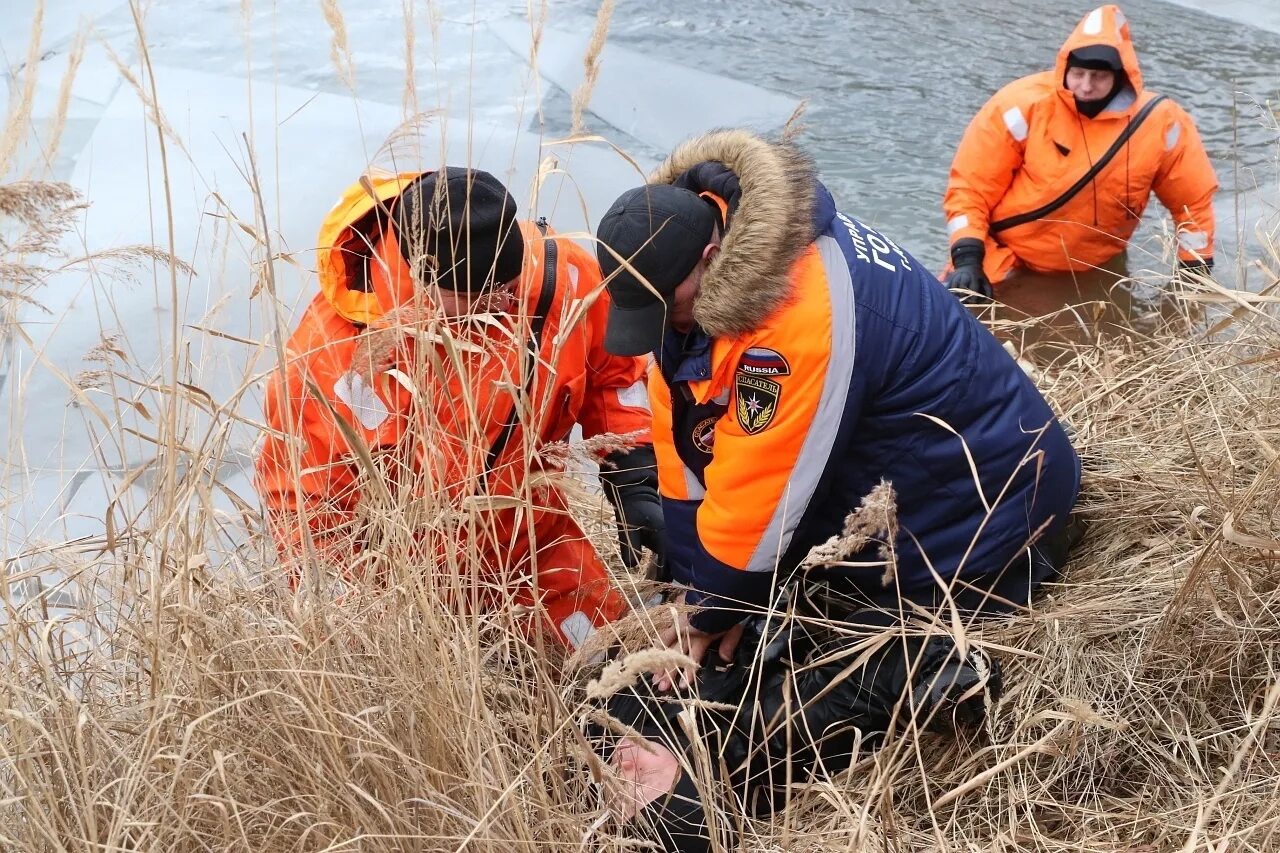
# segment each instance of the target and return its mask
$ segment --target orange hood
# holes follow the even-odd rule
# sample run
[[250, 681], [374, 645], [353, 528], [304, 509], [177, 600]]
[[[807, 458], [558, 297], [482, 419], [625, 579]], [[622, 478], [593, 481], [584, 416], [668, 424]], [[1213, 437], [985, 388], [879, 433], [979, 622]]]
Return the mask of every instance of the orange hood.
[[1123, 99], [1108, 106], [1103, 114], [1119, 111], [1126, 112], [1133, 110], [1143, 93], [1143, 81], [1136, 52], [1133, 46], [1127, 18], [1116, 4], [1108, 4], [1095, 9], [1084, 16], [1058, 52], [1055, 72], [1059, 95], [1075, 109], [1074, 98], [1065, 87], [1064, 82], [1069, 54], [1074, 50], [1091, 46], [1110, 46], [1118, 52], [1130, 88], [1134, 91], [1133, 100], [1126, 102], [1122, 93], [1116, 94], [1116, 99]]
[[391, 229], [383, 227], [387, 221], [388, 203], [399, 195], [421, 172], [395, 174], [371, 174], [348, 187], [322, 224], [318, 240], [317, 267], [321, 292], [337, 313], [350, 322], [367, 326], [395, 307], [407, 302], [413, 292], [407, 266], [402, 261]]

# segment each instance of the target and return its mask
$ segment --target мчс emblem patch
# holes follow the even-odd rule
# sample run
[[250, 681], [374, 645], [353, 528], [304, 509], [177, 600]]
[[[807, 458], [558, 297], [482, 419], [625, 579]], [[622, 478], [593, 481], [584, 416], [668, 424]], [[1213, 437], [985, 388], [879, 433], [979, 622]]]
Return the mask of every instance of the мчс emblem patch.
[[695, 449], [704, 454], [711, 454], [713, 450], [715, 431], [715, 426], [721, 416], [717, 415], [703, 419], [697, 423], [693, 429], [691, 437]]
[[735, 408], [736, 418], [739, 425], [748, 435], [753, 435], [767, 428], [776, 414], [781, 394], [781, 385], [774, 381], [740, 372], [735, 376], [735, 388], [737, 399]]
[[786, 376], [790, 374], [789, 364], [784, 356], [772, 349], [761, 347], [751, 347], [744, 352], [738, 364], [738, 372], [745, 373], [756, 376]]

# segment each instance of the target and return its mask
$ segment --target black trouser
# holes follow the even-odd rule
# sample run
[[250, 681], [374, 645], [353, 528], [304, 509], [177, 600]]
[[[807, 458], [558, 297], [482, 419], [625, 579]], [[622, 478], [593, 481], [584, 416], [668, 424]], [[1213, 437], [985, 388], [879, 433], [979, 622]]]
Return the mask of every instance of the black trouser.
[[1003, 568], [968, 579], [955, 579], [946, 591], [936, 584], [900, 589], [892, 586], [882, 590], [869, 590], [854, 586], [835, 574], [817, 575], [814, 583], [807, 585], [806, 594], [823, 613], [844, 614], [857, 610], [880, 609], [892, 612], [910, 612], [911, 607], [903, 607], [903, 602], [910, 602], [929, 611], [940, 611], [948, 607], [948, 597], [962, 616], [976, 618], [1005, 615], [1028, 605], [1039, 586], [1058, 578], [1071, 550], [1083, 535], [1085, 524], [1079, 516], [1072, 514], [1065, 523], [1052, 530]]
[[[699, 759], [709, 761], [714, 778], [727, 783], [732, 796], [744, 798], [748, 810], [760, 817], [772, 811], [787, 783], [835, 773], [847, 768], [859, 754], [879, 746], [903, 695], [917, 678], [936, 671], [948, 660], [955, 646], [946, 634], [925, 637], [887, 631], [899, 622], [885, 610], [862, 610], [841, 620], [819, 621], [799, 615], [799, 608], [784, 617], [751, 619], [732, 663], [724, 666], [713, 649], [697, 674], [695, 692], [657, 694], [648, 678], [606, 700], [607, 714], [675, 753], [684, 767], [699, 767]], [[669, 798], [661, 798], [641, 811], [639, 831], [653, 834], [666, 850], [700, 853], [710, 848], [708, 820], [693, 780], [686, 770]], [[682, 712], [692, 715], [699, 742], [692, 748], [686, 726], [678, 718]], [[856, 659], [874, 648], [864, 666], [854, 667]], [[734, 809], [711, 809], [719, 816], [738, 812]], [[721, 834], [732, 834], [733, 826], [720, 826]]]
[[[937, 587], [872, 593], [817, 582], [798, 590], [786, 612], [750, 619], [732, 665], [723, 665], [712, 651], [697, 675], [696, 699], [717, 704], [712, 708], [672, 694], [656, 695], [648, 678], [607, 700], [607, 713], [679, 755], [689, 755], [689, 740], [677, 717], [685, 709], [697, 715], [697, 728], [714, 771], [758, 814], [774, 807], [773, 791], [787, 782], [807, 780], [816, 771], [832, 774], [848, 767], [860, 752], [877, 747], [899, 712], [911, 713], [904, 698], [913, 686], [927, 681], [955, 656], [952, 636], [918, 624], [907, 601], [935, 613], [949, 606], [947, 593]], [[1040, 584], [1056, 578], [1084, 527], [1073, 520], [1054, 531], [1003, 570], [951, 585], [950, 601], [965, 621], [1004, 614], [1026, 605]], [[700, 835], [702, 811], [686, 773], [671, 800], [646, 810], [661, 825], [659, 835], [669, 850], [706, 850], [706, 834]]]

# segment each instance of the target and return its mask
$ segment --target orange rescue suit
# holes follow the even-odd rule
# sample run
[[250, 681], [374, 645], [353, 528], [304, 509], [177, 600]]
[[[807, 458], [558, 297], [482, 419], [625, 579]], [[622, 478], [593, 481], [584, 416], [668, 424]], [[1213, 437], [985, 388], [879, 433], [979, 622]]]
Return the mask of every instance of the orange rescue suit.
[[[385, 210], [418, 173], [405, 173], [351, 186], [325, 220], [319, 236], [318, 266], [320, 289], [286, 346], [285, 375], [270, 375], [264, 408], [270, 430], [257, 461], [257, 483], [271, 530], [294, 584], [307, 577], [306, 554], [313, 547], [327, 582], [349, 581], [368, 543], [360, 512], [371, 491], [386, 491], [414, 530], [420, 564], [482, 576], [480, 588], [458, 594], [492, 607], [501, 599], [543, 608], [559, 637], [576, 645], [595, 627], [622, 614], [623, 602], [600, 559], [568, 511], [564, 494], [551, 483], [529, 490], [537, 472], [536, 449], [565, 439], [578, 423], [586, 436], [641, 432], [647, 442], [650, 417], [644, 392], [645, 361], [606, 354], [603, 339], [609, 301], [595, 259], [574, 243], [522, 221], [527, 255], [507, 313], [490, 315], [493, 321], [446, 322], [415, 287]], [[541, 349], [531, 382], [525, 383], [530, 322], [544, 285], [544, 269], [554, 243], [555, 291], [541, 335]], [[527, 411], [487, 474], [485, 459], [527, 386], [537, 432], [526, 435]], [[334, 414], [355, 430], [384, 475], [371, 485]], [[509, 498], [532, 494], [534, 506]]]
[[[1061, 207], [1039, 219], [992, 234], [989, 224], [1037, 209], [1057, 199], [1084, 176], [1149, 101], [1156, 97], [1144, 84], [1127, 22], [1117, 5], [1105, 5], [1086, 15], [1059, 51], [1055, 69], [1019, 79], [997, 92], [971, 121], [956, 152], [944, 201], [950, 244], [968, 237], [986, 241], [984, 269], [991, 282], [999, 282], [1019, 267], [1037, 272], [1080, 271], [1101, 265], [1123, 251], [1136, 228], [1153, 190], [1174, 218], [1181, 260], [1191, 263], [1212, 257], [1214, 234], [1213, 196], [1219, 185], [1192, 118], [1169, 98], [1158, 104], [1109, 164]], [[1064, 82], [1070, 52], [1093, 44], [1111, 46], [1118, 52], [1129, 84], [1095, 118], [1082, 115]]]

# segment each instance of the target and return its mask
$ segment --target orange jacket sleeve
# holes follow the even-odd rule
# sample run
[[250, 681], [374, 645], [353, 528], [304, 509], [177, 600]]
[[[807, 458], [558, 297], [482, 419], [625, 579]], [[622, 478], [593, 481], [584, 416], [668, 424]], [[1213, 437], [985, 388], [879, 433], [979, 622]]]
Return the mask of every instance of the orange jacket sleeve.
[[1162, 204], [1169, 210], [1174, 220], [1178, 236], [1179, 259], [1190, 262], [1212, 257], [1214, 252], [1215, 222], [1213, 199], [1219, 185], [1213, 168], [1193, 120], [1182, 107], [1172, 103], [1163, 112], [1169, 116], [1163, 135], [1165, 149], [1153, 183], [1153, 188]]
[[353, 525], [358, 494], [356, 470], [346, 451], [347, 445], [327, 408], [312, 396], [306, 386], [307, 365], [304, 359], [289, 359], [285, 383], [278, 372], [273, 373], [266, 388], [265, 413], [269, 431], [256, 461], [256, 484], [266, 512], [268, 528], [275, 541], [283, 564], [294, 583], [298, 582], [306, 558], [308, 537], [319, 561], [335, 566], [347, 565], [359, 548]]
[[569, 274], [579, 298], [591, 301], [583, 322], [587, 323], [589, 338], [585, 395], [578, 419], [585, 437], [609, 433], [624, 434], [642, 431], [641, 444], [650, 442], [650, 411], [645, 381], [646, 360], [642, 358], [615, 356], [604, 349], [604, 336], [611, 302], [602, 282], [598, 262], [579, 246], [566, 239], [556, 241], [570, 267]]
[[1016, 173], [1022, 166], [1030, 116], [1030, 105], [1020, 101], [1010, 86], [995, 95], [979, 110], [966, 129], [953, 160], [943, 204], [950, 244], [965, 238], [986, 239], [992, 212], [1006, 194]]

